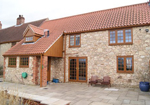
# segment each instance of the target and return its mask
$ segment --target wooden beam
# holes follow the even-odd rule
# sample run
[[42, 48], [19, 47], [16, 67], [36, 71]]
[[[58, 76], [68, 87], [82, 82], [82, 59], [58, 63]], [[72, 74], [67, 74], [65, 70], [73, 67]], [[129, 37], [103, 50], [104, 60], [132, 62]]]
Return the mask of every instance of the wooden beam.
[[40, 87], [42, 87], [42, 64], [43, 66], [42, 62], [43, 63], [42, 59], [43, 57], [41, 53], [41, 61], [40, 74]]
[[64, 82], [66, 82], [66, 65], [65, 67], [66, 61], [66, 34], [64, 34], [65, 38], [65, 39], [64, 52]]

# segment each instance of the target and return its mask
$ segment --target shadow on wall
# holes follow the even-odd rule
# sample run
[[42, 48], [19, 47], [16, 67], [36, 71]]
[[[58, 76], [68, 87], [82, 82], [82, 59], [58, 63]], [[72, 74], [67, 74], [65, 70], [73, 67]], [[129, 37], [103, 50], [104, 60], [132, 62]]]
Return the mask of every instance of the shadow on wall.
[[0, 66], [0, 75], [3, 75], [3, 66]]

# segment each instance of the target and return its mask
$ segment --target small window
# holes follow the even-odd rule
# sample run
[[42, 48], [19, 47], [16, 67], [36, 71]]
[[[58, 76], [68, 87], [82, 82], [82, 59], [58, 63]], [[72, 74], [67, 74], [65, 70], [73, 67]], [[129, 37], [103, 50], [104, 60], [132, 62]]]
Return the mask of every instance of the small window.
[[16, 67], [16, 57], [9, 57], [8, 66], [11, 67]]
[[117, 59], [117, 72], [120, 73], [133, 73], [134, 71], [134, 67], [133, 63], [134, 65], [133, 60], [133, 56], [118, 56]]
[[69, 39], [70, 42], [69, 47], [80, 47], [81, 43], [81, 40], [80, 35], [70, 35], [70, 41]]
[[111, 45], [112, 43], [116, 43], [116, 40], [115, 31], [110, 31], [110, 41]]
[[29, 67], [29, 57], [20, 57], [20, 67]]
[[130, 29], [124, 29], [120, 30], [117, 30], [109, 31], [109, 45], [122, 45], [129, 44], [133, 44], [133, 39], [132, 30]]
[[28, 42], [33, 41], [33, 37], [26, 37], [26, 42]]

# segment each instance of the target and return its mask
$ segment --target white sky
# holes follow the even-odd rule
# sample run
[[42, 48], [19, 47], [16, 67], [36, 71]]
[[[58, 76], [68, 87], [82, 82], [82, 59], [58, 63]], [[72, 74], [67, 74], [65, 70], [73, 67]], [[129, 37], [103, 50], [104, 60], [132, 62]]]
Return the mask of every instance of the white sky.
[[135, 4], [142, 3], [149, 1], [150, 0], [0, 0], [0, 20], [2, 23], [2, 28], [10, 27], [11, 26], [16, 25], [16, 20], [19, 15], [23, 15], [25, 18], [25, 22], [29, 22], [45, 18], [54, 19], [69, 16], [80, 14], [90, 12], [107, 9], [123, 6]]

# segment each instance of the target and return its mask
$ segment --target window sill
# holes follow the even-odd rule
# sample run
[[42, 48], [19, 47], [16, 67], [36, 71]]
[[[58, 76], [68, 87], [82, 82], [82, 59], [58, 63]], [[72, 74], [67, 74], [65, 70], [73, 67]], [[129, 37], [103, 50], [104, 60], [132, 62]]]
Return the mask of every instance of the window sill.
[[80, 46], [69, 46], [69, 48], [78, 48], [82, 46]]
[[29, 68], [29, 66], [18, 66], [21, 68]]
[[16, 68], [16, 65], [14, 66], [9, 65], [8, 67], [12, 68]]
[[127, 73], [132, 74], [135, 72], [121, 72], [117, 71], [117, 73], [129, 74]]
[[133, 43], [120, 43], [110, 44], [109, 42], [109, 46], [122, 45], [133, 45]]

